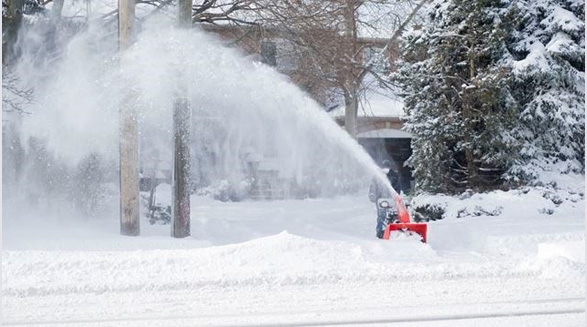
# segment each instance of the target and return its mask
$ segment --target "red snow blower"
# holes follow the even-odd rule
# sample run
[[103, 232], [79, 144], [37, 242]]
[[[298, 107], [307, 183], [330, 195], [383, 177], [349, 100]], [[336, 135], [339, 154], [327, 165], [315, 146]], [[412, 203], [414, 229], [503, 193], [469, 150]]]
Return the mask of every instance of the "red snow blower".
[[[384, 239], [388, 240], [392, 231], [397, 231], [409, 234], [415, 233], [421, 236], [422, 242], [427, 243], [427, 224], [423, 223], [411, 223], [408, 211], [401, 197], [399, 195], [395, 197], [395, 209], [390, 206], [391, 199], [379, 199], [377, 204], [378, 210], [384, 210], [384, 214], [386, 215], [386, 222], [388, 223], [384, 231], [383, 238]], [[393, 216], [397, 214], [397, 218]]]

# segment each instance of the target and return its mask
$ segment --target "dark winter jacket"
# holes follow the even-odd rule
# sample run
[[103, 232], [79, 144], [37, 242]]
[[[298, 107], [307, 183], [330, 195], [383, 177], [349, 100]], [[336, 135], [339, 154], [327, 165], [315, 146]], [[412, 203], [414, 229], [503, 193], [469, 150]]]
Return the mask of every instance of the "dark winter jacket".
[[394, 189], [395, 190], [399, 193], [401, 190], [400, 181], [398, 173], [394, 170], [392, 169], [391, 168], [387, 174], [387, 177], [391, 184]]
[[[384, 185], [376, 178], [374, 178], [371, 184], [369, 192], [369, 197], [371, 202], [376, 202], [380, 198], [390, 198], [391, 196], [390, 192], [385, 185]], [[400, 191], [400, 185], [399, 176], [395, 170], [392, 169], [391, 168], [387, 174], [387, 177], [395, 191], [399, 193]]]

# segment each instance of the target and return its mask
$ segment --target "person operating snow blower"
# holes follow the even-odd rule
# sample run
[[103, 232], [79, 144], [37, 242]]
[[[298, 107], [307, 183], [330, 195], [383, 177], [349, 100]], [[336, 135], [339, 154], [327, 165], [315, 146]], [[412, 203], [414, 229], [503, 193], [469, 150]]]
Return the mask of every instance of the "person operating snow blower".
[[401, 196], [396, 191], [401, 190], [401, 186], [398, 174], [390, 160], [384, 160], [381, 165], [393, 189], [391, 189], [376, 177], [373, 180], [369, 192], [369, 197], [372, 202], [375, 202], [377, 210], [376, 236], [380, 239], [389, 239], [392, 230], [410, 234], [416, 233], [420, 236], [423, 242], [426, 242], [427, 226], [426, 224], [411, 223], [409, 214]]
[[[369, 199], [376, 204], [377, 212], [376, 236], [381, 239], [384, 234], [384, 230], [387, 224], [397, 218], [397, 210], [393, 204], [388, 202], [383, 202], [383, 206], [381, 206], [382, 202], [381, 199], [389, 199], [393, 197], [388, 187], [375, 177], [370, 185], [369, 194]], [[389, 181], [394, 190], [400, 190], [400, 183], [399, 176], [395, 168], [392, 164], [390, 160], [383, 160], [381, 166]]]

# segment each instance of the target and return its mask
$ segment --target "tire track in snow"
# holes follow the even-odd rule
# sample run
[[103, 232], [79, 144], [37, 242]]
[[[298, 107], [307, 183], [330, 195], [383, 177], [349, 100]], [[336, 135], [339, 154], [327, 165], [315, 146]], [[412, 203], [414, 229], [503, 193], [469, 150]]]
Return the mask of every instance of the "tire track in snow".
[[[230, 321], [225, 317], [205, 317], [194, 315], [154, 316], [148, 317], [126, 318], [83, 319], [61, 320], [31, 321], [3, 321], [3, 326], [34, 326], [90, 324], [94, 325], [105, 324], [139, 323], [141, 325], [158, 321], [187, 321], [189, 326], [195, 323], [205, 324], [209, 326], [236, 327], [271, 327], [275, 326], [290, 327], [317, 326], [350, 326], [405, 323], [425, 323], [480, 319], [491, 319], [536, 316], [553, 316], [585, 313], [585, 308], [584, 306], [568, 309], [526, 310], [506, 310], [478, 313], [436, 314], [430, 314], [418, 317], [406, 315], [394, 318], [362, 319], [326, 319], [322, 320], [316, 319], [292, 322], [279, 321], [275, 322], [253, 323], [233, 323], [211, 322], [223, 318]], [[280, 313], [240, 315], [239, 313], [238, 318], [246, 317], [248, 321], [255, 318], [261, 318], [266, 321], [273, 316], [279, 317]], [[567, 299], [557, 299], [541, 300], [538, 302], [545, 303], [550, 302], [555, 303], [566, 302], [570, 303], [585, 299], [571, 298]], [[294, 321], [296, 313], [290, 313], [286, 315], [293, 317]], [[316, 311], [314, 314], [319, 317], [321, 313]], [[313, 314], [307, 312], [304, 314]], [[333, 311], [328, 313], [332, 315]]]
[[382, 319], [345, 321], [332, 321], [311, 323], [286, 323], [272, 324], [250, 325], [240, 325], [244, 327], [265, 327], [280, 326], [287, 327], [320, 326], [345, 326], [370, 325], [379, 324], [402, 323], [431, 322], [478, 319], [485, 319], [509, 317], [535, 316], [552, 315], [561, 315], [585, 313], [585, 309], [572, 309], [570, 310], [554, 310], [531, 312], [498, 312], [483, 314], [466, 314], [439, 316], [435, 316], [412, 318], [414, 317], [404, 318]]

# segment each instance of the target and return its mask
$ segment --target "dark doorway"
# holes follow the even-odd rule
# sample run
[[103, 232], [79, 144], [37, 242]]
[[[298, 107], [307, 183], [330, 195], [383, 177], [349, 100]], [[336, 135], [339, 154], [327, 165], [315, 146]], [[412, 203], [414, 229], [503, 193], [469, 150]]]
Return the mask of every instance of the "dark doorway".
[[399, 174], [400, 178], [400, 190], [407, 194], [411, 190], [413, 179], [411, 169], [405, 165], [406, 160], [412, 155], [411, 138], [359, 138], [358, 142], [361, 144], [377, 164], [381, 165], [384, 160], [390, 160], [395, 166]]

